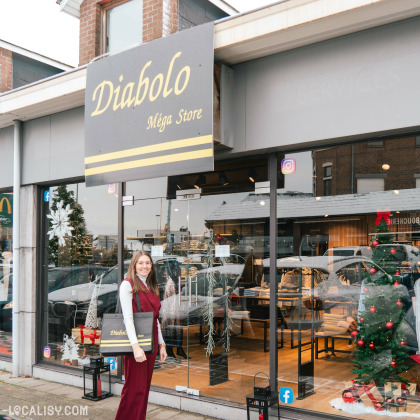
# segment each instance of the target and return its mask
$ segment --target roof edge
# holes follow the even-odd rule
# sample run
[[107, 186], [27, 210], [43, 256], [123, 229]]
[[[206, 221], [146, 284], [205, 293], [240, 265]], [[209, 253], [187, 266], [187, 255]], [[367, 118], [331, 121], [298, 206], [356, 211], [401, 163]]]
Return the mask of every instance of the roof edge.
[[0, 39], [0, 47], [13, 52], [32, 59], [54, 67], [58, 68], [62, 70], [67, 71], [74, 69], [74, 67], [66, 64], [32, 51]]

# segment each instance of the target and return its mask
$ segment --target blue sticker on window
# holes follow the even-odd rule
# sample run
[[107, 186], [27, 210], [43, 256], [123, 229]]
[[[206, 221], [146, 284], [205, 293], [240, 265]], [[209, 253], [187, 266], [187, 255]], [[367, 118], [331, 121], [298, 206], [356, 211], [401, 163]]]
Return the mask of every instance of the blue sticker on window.
[[293, 390], [290, 388], [282, 387], [279, 394], [280, 396], [280, 400], [281, 402], [286, 404], [290, 404], [293, 402], [294, 398]]

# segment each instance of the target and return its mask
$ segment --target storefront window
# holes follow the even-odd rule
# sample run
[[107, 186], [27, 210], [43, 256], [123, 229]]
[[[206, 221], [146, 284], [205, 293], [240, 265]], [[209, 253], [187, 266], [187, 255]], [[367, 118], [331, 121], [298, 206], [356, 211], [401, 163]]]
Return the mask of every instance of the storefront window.
[[[418, 304], [420, 269], [420, 192], [416, 188], [417, 156], [414, 137], [383, 140], [381, 148], [372, 148], [372, 142], [330, 147], [285, 156], [296, 160], [296, 172], [285, 175], [284, 188], [278, 189], [278, 222], [279, 242], [289, 243], [287, 248], [278, 247], [278, 303], [284, 323], [278, 331], [285, 345], [278, 351], [280, 402], [285, 405], [353, 418], [363, 418], [376, 413], [391, 415], [398, 413], [406, 418], [418, 417], [420, 411], [418, 358], [420, 329], [414, 314], [419, 313]], [[325, 192], [325, 177], [333, 175], [329, 197]], [[339, 168], [339, 173], [327, 173], [328, 168]]]
[[[217, 164], [214, 172], [127, 183], [127, 195], [134, 196], [134, 206], [125, 206], [125, 248], [130, 252], [141, 249], [151, 252], [156, 266], [162, 305], [160, 321], [169, 356], [163, 366], [158, 363], [153, 378], [153, 385], [174, 390], [177, 385], [200, 391], [200, 395], [236, 402], [244, 402], [244, 396], [252, 390], [254, 374], [261, 371], [268, 372], [269, 367], [268, 338], [268, 298], [255, 298], [247, 291], [254, 287], [264, 290], [263, 262], [269, 251], [269, 202], [262, 200], [255, 193], [255, 182], [267, 181], [267, 157]], [[232, 206], [238, 206], [236, 212], [231, 212]], [[254, 204], [258, 203], [259, 209], [255, 212]]]
[[[117, 257], [117, 219], [118, 199], [115, 185], [88, 188], [83, 184], [71, 184], [51, 188], [44, 192], [43, 241], [43, 258], [41, 282], [43, 310], [41, 314], [41, 356], [44, 361], [67, 365], [79, 366], [89, 364], [91, 356], [98, 355], [101, 320], [103, 314], [111, 309], [115, 312], [116, 294], [118, 278], [116, 273]], [[105, 290], [114, 292], [106, 295]]]
[[12, 292], [13, 280], [13, 193], [0, 193], [0, 356], [8, 355], [12, 355], [12, 302], [13, 296]]

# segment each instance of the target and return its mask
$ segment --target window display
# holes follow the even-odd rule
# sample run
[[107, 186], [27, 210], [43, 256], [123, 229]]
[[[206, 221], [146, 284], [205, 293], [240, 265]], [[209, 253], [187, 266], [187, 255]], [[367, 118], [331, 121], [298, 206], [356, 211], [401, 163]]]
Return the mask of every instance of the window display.
[[[240, 403], [253, 391], [254, 376], [259, 372], [270, 372], [270, 329], [276, 329], [278, 337], [278, 383], [281, 404], [349, 418], [380, 415], [420, 418], [419, 342], [420, 330], [419, 314], [420, 272], [420, 191], [416, 187], [415, 137], [384, 140], [381, 150], [375, 149], [375, 162], [370, 155], [372, 149], [366, 142], [278, 156], [279, 160], [294, 160], [294, 170], [278, 174], [277, 207], [277, 325], [270, 324], [270, 282], [270, 196], [266, 191], [255, 188], [255, 182], [267, 180], [266, 157], [218, 163], [214, 172], [126, 183], [126, 194], [133, 197], [133, 205], [124, 206], [124, 237], [123, 248], [126, 270], [132, 253], [137, 250], [149, 251], [155, 264], [161, 302], [160, 322], [169, 358], [156, 366], [152, 385], [170, 389], [189, 389], [203, 396]], [[118, 285], [117, 260], [117, 199], [103, 187], [86, 188], [80, 184], [51, 189], [51, 202], [45, 205], [44, 297], [48, 314], [45, 318], [45, 359], [60, 364], [82, 364], [98, 351], [102, 314], [115, 311]], [[383, 190], [358, 191], [358, 179], [379, 175], [383, 181]], [[326, 173], [329, 178], [328, 195], [324, 191]], [[406, 156], [406, 165], [397, 164]], [[112, 360], [115, 375], [117, 360]]]
[[[416, 187], [416, 161], [415, 136], [383, 140], [383, 148], [373, 150], [369, 142], [331, 147], [289, 155], [313, 169], [312, 176], [307, 176], [298, 164], [295, 174], [285, 175], [285, 187], [278, 190], [278, 227], [280, 239], [292, 234], [292, 244], [287, 253], [279, 251], [277, 260], [279, 302], [285, 321], [285, 327], [277, 329], [285, 345], [279, 351], [279, 388], [290, 388], [295, 396], [291, 406], [353, 418], [375, 417], [375, 413], [391, 417], [420, 418], [418, 339], [420, 331], [416, 318], [418, 280], [420, 276], [420, 218], [420, 192]], [[326, 167], [330, 178], [327, 193], [325, 189]], [[294, 303], [286, 306], [284, 302], [285, 296]], [[381, 181], [381, 189], [374, 182], [377, 178]], [[280, 400], [286, 405], [291, 401]]]
[[12, 303], [13, 295], [12, 291], [13, 287], [13, 193], [0, 193], [0, 356], [6, 355], [11, 356], [12, 352]]
[[43, 305], [41, 339], [44, 361], [67, 365], [78, 366], [89, 364], [91, 357], [98, 354], [102, 314], [111, 309], [115, 310], [117, 283], [116, 267], [117, 261], [117, 197], [105, 187], [87, 189], [83, 184], [71, 184], [52, 188], [46, 196], [50, 199], [43, 203], [44, 259], [41, 282], [43, 295]]

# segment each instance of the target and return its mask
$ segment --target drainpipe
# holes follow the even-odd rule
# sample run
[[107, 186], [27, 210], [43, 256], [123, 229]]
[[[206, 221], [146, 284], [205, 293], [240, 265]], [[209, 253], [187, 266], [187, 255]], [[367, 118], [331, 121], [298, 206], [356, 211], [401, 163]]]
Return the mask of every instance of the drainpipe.
[[13, 187], [13, 287], [13, 307], [12, 330], [12, 357], [13, 377], [19, 377], [19, 364], [20, 352], [19, 354], [20, 310], [19, 299], [20, 295], [19, 291], [20, 263], [20, 198], [21, 174], [21, 151], [22, 129], [21, 121], [14, 121], [14, 164]]

